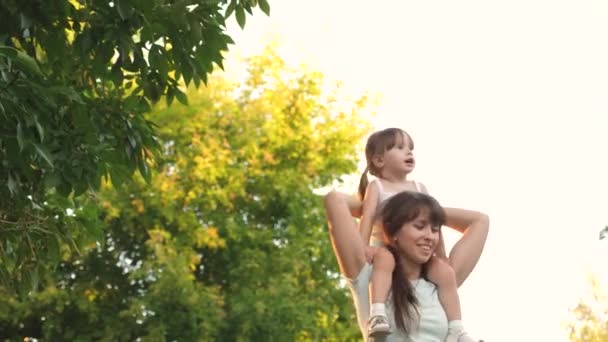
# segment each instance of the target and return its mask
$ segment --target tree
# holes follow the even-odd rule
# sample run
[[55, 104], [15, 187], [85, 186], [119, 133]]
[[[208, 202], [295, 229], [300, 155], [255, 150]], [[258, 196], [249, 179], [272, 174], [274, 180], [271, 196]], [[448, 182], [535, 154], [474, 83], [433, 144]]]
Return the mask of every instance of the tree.
[[579, 304], [571, 311], [573, 317], [572, 321], [568, 323], [567, 328], [572, 342], [603, 342], [608, 341], [608, 298], [605, 289], [597, 277], [592, 276], [590, 279], [590, 286], [591, 288], [589, 300], [581, 300]]
[[179, 82], [197, 86], [206, 82], [215, 65], [222, 67], [223, 53], [233, 41], [226, 33], [225, 20], [234, 13], [242, 28], [246, 22], [245, 14], [257, 6], [268, 15], [270, 9], [266, 0], [103, 0], [6, 0], [0, 5], [0, 179], [5, 186], [0, 187], [0, 272], [1, 286], [20, 289], [24, 294], [50, 271], [44, 265], [54, 266], [64, 247], [80, 251], [87, 243], [102, 237], [93, 192], [86, 197], [79, 196], [90, 190], [98, 191], [103, 178], [110, 178], [115, 185], [129, 180], [135, 169], [146, 179], [150, 179], [149, 164], [159, 150], [153, 123], [143, 115], [164, 95], [169, 104], [175, 99], [183, 103], [187, 101]]
[[28, 336], [53, 340], [201, 340], [237, 341], [354, 340], [359, 336], [353, 308], [345, 288], [341, 286], [327, 233], [321, 198], [314, 192], [342, 175], [355, 172], [359, 143], [369, 127], [359, 115], [366, 104], [364, 97], [342, 111], [338, 105], [343, 99], [338, 89], [328, 92], [322, 91], [324, 83], [319, 73], [290, 70], [271, 50], [251, 59], [246, 79], [235, 85], [214, 76], [208, 89], [189, 92], [189, 106], [158, 106], [147, 118], [157, 123], [162, 154], [152, 169], [149, 185], [139, 176], [135, 182], [106, 186], [100, 195], [105, 225], [105, 244], [90, 245], [89, 253], [67, 255], [59, 270], [59, 283], [49, 285], [26, 301], [0, 295], [0, 335], [21, 339]]

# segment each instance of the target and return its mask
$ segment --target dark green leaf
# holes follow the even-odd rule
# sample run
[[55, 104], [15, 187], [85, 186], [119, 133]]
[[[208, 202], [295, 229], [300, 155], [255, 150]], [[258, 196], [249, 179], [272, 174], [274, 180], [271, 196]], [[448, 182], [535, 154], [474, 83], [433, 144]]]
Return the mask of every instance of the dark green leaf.
[[56, 262], [60, 261], [60, 247], [61, 243], [58, 237], [54, 235], [50, 237], [49, 237], [46, 248], [48, 252], [48, 256], [50, 260]]
[[270, 7], [267, 1], [268, 0], [258, 0], [258, 4], [260, 8], [265, 14], [269, 16], [270, 14]]
[[130, 1], [126, 0], [114, 0], [114, 2], [120, 17], [122, 20], [126, 20], [130, 18], [132, 14], [132, 9], [129, 5], [128, 2]]
[[166, 98], [166, 102], [167, 106], [170, 106], [172, 103], [174, 99], [175, 95], [175, 91], [173, 87], [169, 87], [167, 91]]
[[15, 63], [20, 66], [23, 70], [38, 76], [42, 76], [42, 73], [35, 59], [24, 53], [20, 51], [19, 50], [17, 54], [14, 58]]
[[250, 3], [243, 3], [242, 6], [251, 16], [253, 13], [252, 8]]
[[117, 62], [112, 68], [112, 81], [117, 88], [121, 86], [123, 82], [124, 78], [124, 76], [120, 66]]
[[44, 130], [41, 124], [39, 123], [38, 118], [36, 115], [34, 118], [34, 122], [36, 126], [40, 138], [40, 142], [43, 142], [44, 140]]
[[12, 195], [16, 194], [18, 190], [18, 184], [14, 177], [12, 175], [10, 171], [8, 174], [8, 178], [7, 185], [9, 190]]
[[35, 267], [30, 271], [30, 282], [31, 290], [35, 291], [38, 289], [39, 281], [39, 276], [38, 269], [39, 268]]
[[16, 133], [17, 141], [21, 152], [23, 150], [24, 146], [24, 141], [23, 130], [21, 122], [20, 121], [17, 125], [17, 131]]
[[36, 150], [41, 157], [52, 167], [54, 167], [53, 163], [53, 159], [51, 155], [45, 147], [38, 144], [34, 144]]
[[138, 166], [140, 173], [147, 182], [150, 182], [151, 178], [150, 170], [145, 160], [145, 159], [140, 157], [139, 159], [138, 157]]
[[224, 17], [227, 18], [233, 13], [236, 7], [237, 2], [236, 0], [232, 0], [228, 6], [225, 13]]
[[45, 186], [50, 189], [56, 187], [61, 181], [61, 177], [58, 173], [53, 171], [45, 175]]
[[176, 89], [175, 96], [180, 103], [186, 106], [188, 105], [188, 102], [186, 94], [182, 92], [178, 89]]
[[15, 58], [17, 56], [18, 50], [15, 49], [11, 47], [4, 46], [0, 46], [0, 55], [4, 56], [11, 59]]
[[236, 19], [239, 26], [243, 29], [246, 23], [246, 17], [244, 9], [240, 6], [239, 5], [236, 9]]

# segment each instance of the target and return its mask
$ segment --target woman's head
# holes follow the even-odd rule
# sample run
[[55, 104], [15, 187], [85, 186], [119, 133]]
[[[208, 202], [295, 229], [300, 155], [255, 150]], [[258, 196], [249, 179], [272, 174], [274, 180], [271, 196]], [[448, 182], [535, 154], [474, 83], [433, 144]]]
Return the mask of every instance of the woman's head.
[[395, 172], [400, 172], [407, 174], [413, 170], [415, 165], [415, 160], [412, 153], [414, 146], [413, 140], [404, 130], [397, 128], [389, 128], [373, 133], [368, 139], [365, 147], [366, 165], [366, 169], [362, 175], [359, 187], [359, 194], [363, 199], [368, 182], [366, 173], [368, 172], [378, 178], [385, 178], [384, 172], [388, 171]]
[[440, 228], [445, 222], [446, 218], [444, 210], [434, 198], [424, 193], [404, 191], [390, 198], [384, 205], [380, 213], [385, 241], [386, 245], [393, 245], [409, 263], [421, 265], [427, 262], [433, 254], [439, 239]]
[[[433, 197], [422, 193], [405, 191], [397, 194], [385, 202], [380, 212], [380, 219], [382, 223], [384, 239], [388, 248], [394, 256], [396, 266], [392, 276], [392, 287], [395, 321], [398, 328], [409, 334], [411, 323], [415, 318], [417, 312], [416, 307], [417, 301], [414, 290], [407, 276], [408, 271], [421, 272], [424, 264], [430, 260], [439, 240], [440, 229], [446, 220], [445, 211]], [[418, 268], [408, 270], [407, 268]]]

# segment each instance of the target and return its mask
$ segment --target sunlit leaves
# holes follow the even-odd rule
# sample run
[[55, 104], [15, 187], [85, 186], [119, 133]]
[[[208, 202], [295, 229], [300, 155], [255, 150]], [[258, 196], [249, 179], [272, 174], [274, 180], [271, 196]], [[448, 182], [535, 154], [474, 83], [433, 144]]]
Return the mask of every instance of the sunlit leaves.
[[[288, 69], [272, 49], [249, 61], [247, 78], [235, 85], [217, 77], [211, 78], [207, 89], [188, 89], [189, 106], [158, 104], [148, 118], [157, 123], [161, 153], [152, 169], [149, 183], [138, 176], [133, 183], [105, 184], [99, 194], [105, 226], [104, 245], [87, 249], [83, 255], [67, 254], [58, 271], [59, 281], [56, 290], [46, 289], [25, 305], [12, 303], [0, 294], [0, 326], [6, 326], [10, 336], [32, 336], [41, 331], [45, 340], [64, 340], [76, 336], [85, 340], [127, 340], [232, 341], [355, 340], [359, 334], [346, 290], [340, 287], [319, 197], [312, 190], [327, 185], [342, 174], [355, 171], [359, 143], [368, 126], [360, 117], [366, 101], [339, 106], [328, 97], [344, 98], [338, 90], [325, 94], [326, 85], [321, 74]], [[35, 322], [20, 329], [21, 322]], [[2, 304], [11, 309], [3, 312]]]
[[[12, 261], [19, 265], [25, 262], [41, 263], [44, 259], [46, 236], [29, 234], [34, 227], [28, 224], [26, 229], [12, 231], [14, 222], [19, 222], [35, 207], [40, 218], [37, 227], [63, 238], [64, 222], [56, 222], [52, 219], [69, 208], [75, 211], [74, 228], [81, 223], [81, 213], [73, 207], [51, 208], [46, 206], [49, 196], [77, 197], [91, 190], [98, 190], [103, 178], [117, 185], [130, 180], [135, 171], [151, 181], [151, 162], [159, 150], [153, 126], [143, 115], [165, 95], [169, 103], [174, 98], [187, 105], [187, 97], [180, 88], [182, 82], [198, 86], [206, 81], [216, 66], [222, 67], [223, 55], [234, 42], [227, 34], [224, 14], [229, 1], [138, 1], [125, 0], [103, 1], [52, 0], [47, 1], [5, 1], [0, 6], [0, 125], [0, 181], [0, 243], [14, 237], [21, 253], [9, 255], [22, 259]], [[234, 3], [236, 8], [255, 7], [251, 2]], [[0, 262], [7, 263], [8, 254], [0, 254]], [[72, 247], [71, 239], [62, 241]], [[80, 227], [83, 233], [88, 233], [87, 227]]]
[[572, 318], [570, 322], [568, 322], [567, 327], [570, 337], [570, 341], [575, 342], [601, 342], [608, 341], [608, 296], [605, 285], [595, 276], [590, 276], [590, 294], [585, 296], [573, 310], [571, 310]]

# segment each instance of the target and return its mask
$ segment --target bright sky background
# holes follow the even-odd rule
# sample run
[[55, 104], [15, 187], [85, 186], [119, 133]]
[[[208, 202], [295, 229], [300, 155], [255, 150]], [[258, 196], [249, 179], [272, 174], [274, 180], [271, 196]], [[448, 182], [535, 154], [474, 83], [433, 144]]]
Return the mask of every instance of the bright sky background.
[[[352, 95], [367, 91], [383, 95], [374, 124], [377, 128], [397, 126], [409, 131], [416, 143], [417, 166], [413, 178], [426, 184], [430, 192], [444, 205], [482, 210], [492, 217], [491, 231], [482, 260], [460, 291], [465, 326], [473, 336], [493, 342], [510, 341], [568, 341], [562, 325], [568, 318], [568, 311], [588, 289], [588, 274], [591, 270], [608, 284], [608, 241], [598, 241], [598, 232], [608, 221], [608, 2], [599, 0], [421, 1], [271, 0], [271, 16], [267, 17], [258, 9], [242, 31], [232, 21], [230, 31], [236, 43], [229, 58], [258, 54], [269, 41], [278, 40], [282, 57], [293, 65], [305, 64], [324, 73], [329, 80], [341, 80]], [[447, 235], [448, 244], [453, 243], [458, 235]]]

